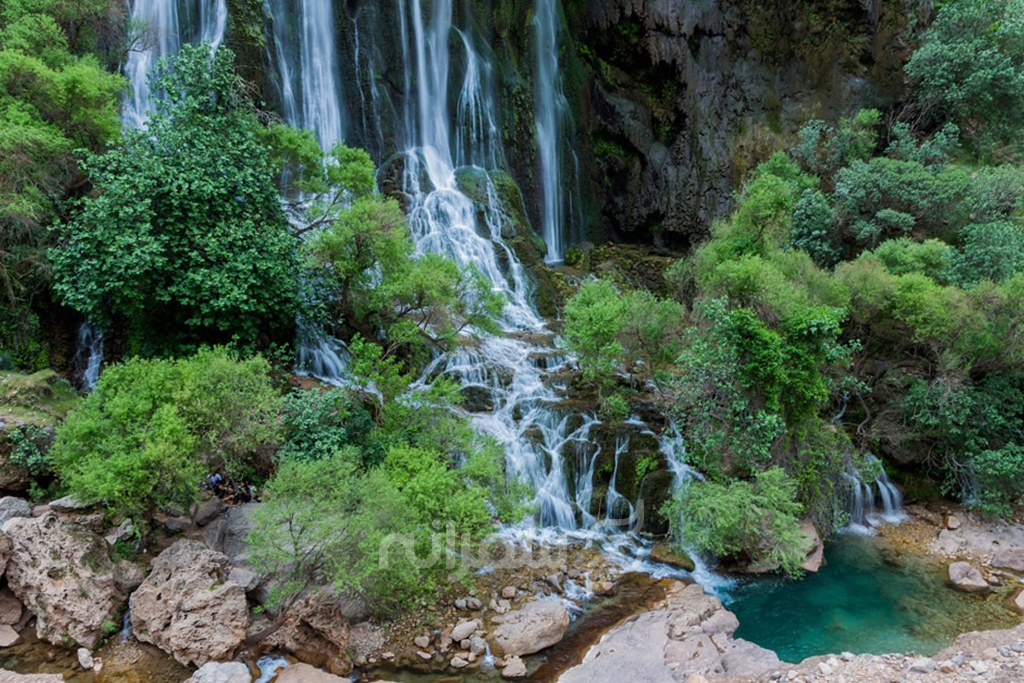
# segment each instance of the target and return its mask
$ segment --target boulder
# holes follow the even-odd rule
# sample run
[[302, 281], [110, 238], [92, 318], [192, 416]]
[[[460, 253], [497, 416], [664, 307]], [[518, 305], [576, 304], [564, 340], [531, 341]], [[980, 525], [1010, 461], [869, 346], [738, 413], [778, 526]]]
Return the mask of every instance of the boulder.
[[958, 529], [962, 526], [962, 522], [958, 516], [954, 515], [949, 515], [946, 517], [945, 524], [946, 528], [954, 531]]
[[116, 586], [114, 567], [108, 553], [108, 548], [103, 538], [52, 512], [37, 518], [13, 518], [4, 524], [3, 531], [10, 540], [11, 547], [6, 576], [11, 591], [36, 618], [36, 631], [39, 638], [57, 644], [94, 648], [102, 637], [105, 624], [115, 621], [115, 615], [123, 599]]
[[506, 678], [518, 678], [526, 676], [528, 672], [525, 664], [520, 657], [516, 656], [505, 658], [505, 664], [501, 671], [501, 675]]
[[999, 550], [993, 557], [991, 562], [991, 566], [997, 568], [1006, 569], [1018, 573], [1024, 573], [1024, 548], [1016, 547]]
[[92, 670], [95, 664], [92, 654], [88, 648], [79, 648], [76, 653], [79, 664], [84, 670]]
[[347, 679], [334, 675], [305, 663], [297, 663], [289, 666], [280, 672], [276, 679], [276, 683], [347, 683]]
[[0, 648], [10, 647], [16, 644], [20, 639], [19, 634], [9, 625], [0, 625]]
[[460, 642], [471, 637], [475, 631], [481, 628], [481, 623], [477, 620], [468, 620], [460, 623], [453, 628], [450, 635], [453, 641]]
[[211, 550], [199, 541], [183, 540], [176, 541], [153, 561], [149, 576], [131, 596], [130, 607], [133, 630], [137, 639], [157, 646], [185, 665], [201, 666], [212, 660], [221, 660], [229, 657], [245, 637], [248, 623], [247, 604], [244, 589], [227, 579], [228, 557]]
[[677, 551], [670, 545], [666, 543], [657, 543], [652, 547], [649, 558], [653, 561], [688, 571], [693, 571], [695, 566], [692, 560], [684, 553]]
[[349, 647], [349, 627], [345, 612], [345, 600], [323, 591], [308, 596], [291, 607], [282, 626], [264, 641], [265, 646], [283, 650], [298, 659], [337, 675], [344, 676], [352, 672], [352, 663], [348, 653]]
[[800, 529], [803, 536], [810, 548], [802, 565], [802, 569], [810, 573], [815, 573], [819, 571], [823, 563], [823, 558], [824, 546], [821, 538], [812, 522], [806, 520], [801, 523]]
[[50, 509], [57, 512], [69, 513], [82, 511], [94, 506], [90, 503], [84, 503], [72, 496], [68, 495], [50, 502], [49, 505]]
[[232, 567], [228, 575], [229, 580], [241, 586], [247, 592], [251, 591], [258, 587], [259, 583], [259, 578], [256, 573], [246, 568], [240, 567]]
[[500, 655], [514, 656], [532, 654], [561, 641], [569, 622], [569, 617], [565, 608], [561, 603], [550, 600], [542, 600], [529, 603], [522, 608], [501, 617], [502, 621], [491, 637], [491, 645]]
[[62, 674], [20, 674], [5, 670], [0, 670], [0, 683], [64, 683], [64, 678]]
[[980, 571], [976, 568], [966, 562], [953, 562], [948, 569], [948, 574], [951, 584], [957, 589], [968, 593], [983, 592], [989, 590], [989, 585]]
[[1024, 588], [1017, 593], [1017, 594], [1013, 602], [1013, 606], [1016, 611], [1024, 616]]
[[32, 508], [25, 500], [11, 496], [0, 498], [0, 527], [10, 519], [21, 517], [32, 517]]
[[195, 523], [201, 527], [207, 525], [219, 517], [227, 507], [219, 498], [211, 495], [209, 498], [193, 507], [192, 513]]
[[198, 669], [186, 683], [251, 683], [252, 679], [249, 669], [245, 664], [238, 662], [208, 662]]
[[17, 624], [21, 619], [23, 611], [23, 607], [21, 603], [7, 587], [0, 591], [0, 624], [13, 625]]

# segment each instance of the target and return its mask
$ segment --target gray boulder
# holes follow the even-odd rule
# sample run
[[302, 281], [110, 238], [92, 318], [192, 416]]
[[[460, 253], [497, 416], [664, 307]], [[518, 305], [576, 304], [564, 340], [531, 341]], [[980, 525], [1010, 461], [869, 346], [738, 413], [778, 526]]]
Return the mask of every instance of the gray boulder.
[[32, 507], [23, 499], [11, 496], [0, 498], [0, 527], [10, 519], [21, 517], [32, 517]]
[[954, 562], [949, 566], [948, 571], [949, 580], [955, 588], [964, 592], [973, 593], [984, 592], [989, 590], [989, 585], [980, 571], [976, 568], [966, 562]]
[[993, 557], [990, 565], [996, 568], [1006, 569], [1018, 573], [1024, 573], [1024, 548], [1016, 547], [1012, 547], [998, 551]]
[[252, 679], [248, 668], [245, 664], [238, 662], [208, 662], [198, 669], [186, 683], [251, 683]]
[[227, 557], [211, 550], [199, 541], [182, 539], [176, 542], [155, 559], [148, 577], [130, 598], [131, 618], [135, 635], [139, 640], [153, 644], [168, 653], [184, 665], [202, 666], [209, 662], [228, 658], [245, 638], [248, 625], [248, 610], [244, 589], [227, 578], [229, 563]]
[[36, 618], [36, 631], [39, 638], [57, 644], [94, 648], [102, 637], [104, 624], [114, 621], [117, 610], [123, 599], [117, 588], [114, 568], [105, 541], [99, 536], [51, 511], [39, 518], [14, 518], [4, 523], [3, 532], [10, 540], [11, 550], [6, 573], [9, 589]]
[[543, 600], [529, 603], [522, 608], [500, 617], [501, 623], [491, 636], [491, 643], [496, 652], [509, 656], [518, 656], [532, 654], [561, 641], [569, 622], [569, 617], [565, 608], [561, 603], [550, 600]]

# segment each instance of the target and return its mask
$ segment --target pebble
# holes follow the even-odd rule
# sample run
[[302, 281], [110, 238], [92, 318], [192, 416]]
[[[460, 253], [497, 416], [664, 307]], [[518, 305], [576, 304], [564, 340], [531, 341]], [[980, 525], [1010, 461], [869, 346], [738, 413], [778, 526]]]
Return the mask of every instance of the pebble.
[[421, 635], [414, 638], [413, 642], [419, 649], [424, 650], [429, 646], [430, 642], [430, 637], [425, 635]]
[[432, 654], [421, 650], [416, 652], [417, 656], [418, 656], [425, 661], [428, 661], [432, 659]]
[[517, 591], [516, 587], [512, 586], [505, 586], [501, 591], [501, 596], [502, 598], [510, 600], [516, 597]]
[[937, 666], [935, 662], [930, 658], [920, 658], [915, 660], [910, 665], [908, 670], [912, 673], [930, 673], [936, 670]]
[[450, 664], [453, 668], [460, 669], [468, 666], [469, 662], [465, 659], [459, 656], [455, 656], [450, 660]]
[[832, 675], [833, 671], [833, 667], [827, 663], [823, 662], [819, 664], [818, 669], [822, 675], [827, 676]]
[[77, 658], [81, 667], [86, 670], [92, 670], [95, 662], [91, 653], [87, 648], [82, 647], [77, 650]]

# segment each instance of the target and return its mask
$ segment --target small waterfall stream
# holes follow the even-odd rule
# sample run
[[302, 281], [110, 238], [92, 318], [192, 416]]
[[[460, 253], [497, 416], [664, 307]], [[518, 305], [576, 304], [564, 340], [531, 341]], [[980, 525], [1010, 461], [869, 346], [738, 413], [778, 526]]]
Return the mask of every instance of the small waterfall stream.
[[93, 391], [98, 380], [104, 359], [103, 342], [103, 333], [87, 322], [79, 327], [75, 360], [76, 367], [80, 369], [82, 388], [88, 391]]
[[852, 468], [843, 475], [850, 488], [850, 502], [849, 507], [850, 523], [847, 530], [853, 533], [869, 534], [874, 532], [874, 528], [883, 523], [896, 524], [907, 519], [902, 507], [902, 495], [896, 486], [889, 479], [881, 463], [874, 455], [867, 454], [866, 463], [872, 473], [878, 472], [873, 480], [867, 482], [861, 471]]

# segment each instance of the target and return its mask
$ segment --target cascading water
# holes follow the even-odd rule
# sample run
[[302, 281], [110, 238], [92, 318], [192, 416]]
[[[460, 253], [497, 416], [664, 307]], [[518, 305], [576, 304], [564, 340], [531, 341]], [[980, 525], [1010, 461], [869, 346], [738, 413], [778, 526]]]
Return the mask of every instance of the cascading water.
[[344, 108], [340, 92], [340, 80], [335, 45], [332, 3], [325, 0], [265, 0], [265, 10], [273, 22], [272, 41], [268, 42], [269, 58], [276, 72], [274, 76], [284, 119], [291, 126], [313, 131], [321, 147], [326, 150], [344, 139]]
[[545, 260], [549, 263], [561, 262], [564, 256], [564, 206], [561, 183], [562, 169], [562, 121], [568, 106], [562, 87], [558, 61], [558, 42], [557, 33], [560, 25], [557, 0], [537, 0], [535, 17], [537, 65], [535, 94], [536, 110], [535, 119], [537, 142], [541, 171], [542, 209], [543, 236], [547, 246]]
[[[850, 523], [847, 530], [853, 533], [873, 533], [874, 528], [882, 523], [895, 524], [907, 519], [902, 507], [902, 495], [898, 489], [889, 479], [880, 461], [869, 453], [864, 461], [871, 472], [877, 472], [873, 481], [866, 481], [861, 471], [852, 468], [843, 475], [850, 488], [850, 502], [849, 507]], [[881, 503], [881, 509], [876, 508], [876, 500]], [[876, 488], [878, 492], [877, 500], [875, 493]]]
[[620, 458], [622, 454], [628, 451], [631, 437], [627, 434], [617, 436], [615, 446], [613, 472], [609, 482], [606, 497], [606, 523], [610, 525], [619, 525], [624, 520], [631, 520], [635, 512], [633, 506], [616, 488]]
[[179, 2], [164, 0], [135, 0], [131, 10], [131, 24], [141, 31], [130, 52], [123, 71], [131, 86], [122, 108], [122, 121], [128, 128], [142, 128], [153, 109], [155, 96], [149, 84], [149, 74], [159, 59], [175, 55], [183, 42], [198, 41], [217, 47], [222, 43], [227, 25], [227, 11], [226, 0], [194, 0], [179, 8]]
[[99, 377], [103, 361], [103, 333], [87, 322], [79, 326], [75, 364], [80, 369], [82, 388], [89, 392], [94, 389]]

